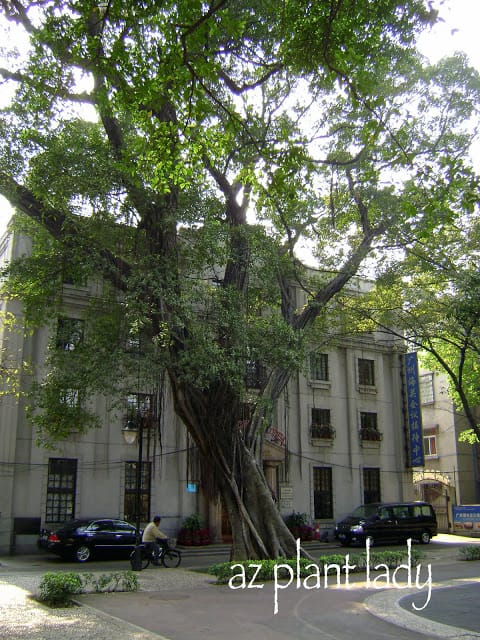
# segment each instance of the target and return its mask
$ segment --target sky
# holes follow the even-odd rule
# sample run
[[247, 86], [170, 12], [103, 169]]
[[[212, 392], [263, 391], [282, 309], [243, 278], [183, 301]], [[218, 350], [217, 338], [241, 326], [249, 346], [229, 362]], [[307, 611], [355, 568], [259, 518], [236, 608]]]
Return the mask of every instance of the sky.
[[[469, 57], [471, 64], [480, 71], [480, 50], [478, 33], [480, 21], [480, 0], [435, 0], [434, 4], [439, 5], [440, 13], [444, 22], [439, 22], [428, 34], [424, 34], [419, 44], [420, 51], [433, 62], [456, 51], [464, 51]], [[4, 231], [7, 223], [12, 213], [11, 207], [5, 199], [0, 195], [0, 238]], [[478, 156], [480, 165], [480, 149]]]

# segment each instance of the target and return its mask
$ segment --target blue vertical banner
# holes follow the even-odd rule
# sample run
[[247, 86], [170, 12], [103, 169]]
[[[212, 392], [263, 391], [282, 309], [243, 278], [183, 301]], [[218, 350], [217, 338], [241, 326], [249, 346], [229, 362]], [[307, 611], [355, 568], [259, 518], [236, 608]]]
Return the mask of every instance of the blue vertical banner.
[[405, 354], [405, 370], [406, 380], [407, 410], [409, 441], [409, 465], [413, 467], [424, 466], [423, 436], [422, 431], [421, 398], [420, 397], [418, 367], [417, 354], [415, 352]]

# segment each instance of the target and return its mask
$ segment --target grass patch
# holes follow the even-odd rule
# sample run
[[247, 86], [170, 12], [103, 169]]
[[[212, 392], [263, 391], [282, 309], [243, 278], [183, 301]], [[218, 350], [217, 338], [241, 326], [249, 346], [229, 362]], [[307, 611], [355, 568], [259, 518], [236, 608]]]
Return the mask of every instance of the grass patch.
[[469, 546], [461, 547], [459, 550], [460, 559], [462, 560], [471, 561], [476, 560], [480, 560], [480, 545], [467, 545]]

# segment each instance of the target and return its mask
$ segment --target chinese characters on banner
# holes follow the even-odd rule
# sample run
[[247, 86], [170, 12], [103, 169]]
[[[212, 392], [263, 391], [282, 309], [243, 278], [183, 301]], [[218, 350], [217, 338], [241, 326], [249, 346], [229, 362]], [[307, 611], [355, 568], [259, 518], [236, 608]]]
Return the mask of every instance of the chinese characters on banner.
[[468, 505], [464, 506], [453, 506], [453, 516], [454, 532], [456, 533], [460, 531], [465, 534], [470, 533], [480, 533], [480, 505]]
[[411, 467], [424, 466], [424, 458], [422, 428], [421, 405], [419, 386], [418, 366], [416, 353], [406, 353], [405, 358], [406, 386], [407, 400], [407, 411], [409, 438], [409, 463]]

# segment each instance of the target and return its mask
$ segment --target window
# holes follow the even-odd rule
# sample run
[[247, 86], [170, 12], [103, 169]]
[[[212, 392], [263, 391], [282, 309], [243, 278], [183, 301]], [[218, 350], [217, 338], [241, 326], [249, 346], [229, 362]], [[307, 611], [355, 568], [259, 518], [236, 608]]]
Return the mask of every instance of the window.
[[333, 438], [333, 430], [331, 424], [331, 416], [330, 409], [312, 408], [311, 411], [311, 438]]
[[360, 425], [362, 430], [378, 430], [377, 414], [372, 412], [360, 412]]
[[437, 456], [436, 435], [434, 434], [427, 434], [429, 435], [424, 435], [423, 439], [424, 453], [425, 456]]
[[66, 351], [74, 351], [81, 343], [83, 339], [84, 329], [84, 321], [80, 319], [64, 317], [58, 318], [56, 344], [57, 348]]
[[381, 501], [380, 478], [380, 468], [369, 468], [365, 467], [363, 470], [363, 486], [364, 504], [367, 504]]
[[60, 402], [70, 408], [78, 407], [81, 403], [80, 398], [80, 394], [78, 389], [67, 389], [63, 391], [60, 397]]
[[[125, 483], [124, 506], [124, 515], [125, 519], [131, 522], [136, 522], [137, 516], [137, 474], [138, 462], [130, 461], [125, 463]], [[145, 522], [149, 520], [150, 514], [151, 469], [151, 462], [142, 462], [141, 469], [141, 476], [139, 496], [139, 503], [140, 521]]]
[[313, 474], [314, 506], [314, 515], [315, 519], [333, 519], [333, 501], [332, 478], [332, 469], [329, 467], [313, 467]]
[[50, 458], [48, 465], [47, 496], [46, 513], [46, 522], [51, 523], [59, 523], [73, 518], [75, 510], [76, 483], [77, 463], [77, 459], [54, 458]]
[[360, 440], [380, 441], [382, 439], [382, 435], [378, 429], [378, 423], [377, 414], [372, 412], [360, 412]]
[[364, 386], [375, 386], [375, 381], [374, 360], [359, 358], [358, 361], [358, 379], [359, 385]]
[[127, 411], [130, 416], [130, 414], [135, 415], [138, 411], [142, 416], [151, 413], [152, 411], [153, 400], [152, 395], [148, 394], [136, 393], [130, 393], [126, 398]]
[[264, 370], [262, 366], [258, 361], [252, 360], [248, 360], [246, 365], [245, 384], [247, 388], [256, 389], [260, 389], [265, 379]]
[[312, 380], [329, 381], [329, 369], [328, 354], [320, 353], [310, 353], [310, 377]]
[[434, 403], [434, 373], [429, 373], [419, 376], [419, 383], [421, 402], [423, 404], [430, 404]]

